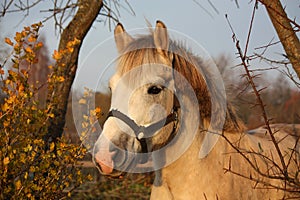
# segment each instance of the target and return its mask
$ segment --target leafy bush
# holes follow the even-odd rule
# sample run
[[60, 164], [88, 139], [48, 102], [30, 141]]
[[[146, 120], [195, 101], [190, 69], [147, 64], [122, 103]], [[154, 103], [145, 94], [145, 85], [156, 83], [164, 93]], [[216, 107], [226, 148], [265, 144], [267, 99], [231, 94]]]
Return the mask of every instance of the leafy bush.
[[[49, 139], [48, 132], [50, 120], [56, 116], [52, 111], [55, 101], [55, 97], [48, 101], [44, 107], [40, 105], [36, 97], [39, 89], [29, 82], [29, 71], [31, 66], [38, 61], [36, 57], [36, 51], [44, 46], [37, 40], [39, 35], [38, 33], [42, 25], [41, 23], [37, 23], [23, 29], [22, 32], [17, 32], [13, 42], [10, 38], [5, 38], [5, 42], [12, 47], [12, 51], [11, 56], [4, 62], [0, 69], [0, 73], [2, 84], [2, 92], [6, 96], [1, 104], [0, 119], [0, 139], [1, 143], [0, 148], [0, 199], [56, 199], [67, 198], [71, 195], [71, 191], [78, 187], [86, 180], [90, 180], [91, 176], [82, 174], [80, 170], [80, 166], [76, 165], [77, 161], [82, 158], [86, 154], [86, 150], [82, 145], [68, 144], [65, 138]], [[60, 73], [63, 66], [59, 61], [63, 56], [73, 51], [72, 46], [77, 44], [76, 38], [68, 43], [66, 50], [59, 52], [55, 51], [53, 57], [56, 61], [55, 66], [49, 66], [53, 71], [48, 77], [47, 84], [49, 93], [55, 87], [64, 82], [64, 76]], [[8, 64], [8, 59], [12, 60], [12, 66], [8, 69], [6, 74], [3, 66]], [[20, 68], [25, 62], [28, 67], [25, 69]]]

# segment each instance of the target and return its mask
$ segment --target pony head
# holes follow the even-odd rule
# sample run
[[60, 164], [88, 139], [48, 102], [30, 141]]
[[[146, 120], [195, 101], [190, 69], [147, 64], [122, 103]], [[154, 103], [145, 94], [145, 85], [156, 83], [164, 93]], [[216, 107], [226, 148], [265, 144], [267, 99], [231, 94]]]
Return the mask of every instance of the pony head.
[[[222, 93], [222, 84], [215, 80], [219, 72], [209, 63], [204, 63], [203, 59], [188, 51], [181, 45], [169, 39], [167, 28], [161, 21], [157, 21], [155, 29], [150, 29], [150, 34], [134, 38], [127, 33], [121, 24], [117, 25], [114, 32], [115, 40], [119, 55], [117, 62], [117, 71], [112, 77], [109, 84], [112, 95], [110, 112], [104, 125], [103, 130], [94, 147], [93, 158], [101, 173], [112, 176], [118, 176], [125, 172], [137, 172], [136, 167], [147, 163], [152, 159], [153, 163], [150, 168], [161, 168], [177, 159], [189, 146], [193, 140], [196, 132], [201, 128], [207, 130], [223, 129], [226, 112], [226, 103], [224, 93]], [[205, 157], [215, 144], [217, 137], [208, 135], [206, 142], [199, 155]], [[228, 123], [224, 124], [227, 129], [235, 124], [229, 117]]]

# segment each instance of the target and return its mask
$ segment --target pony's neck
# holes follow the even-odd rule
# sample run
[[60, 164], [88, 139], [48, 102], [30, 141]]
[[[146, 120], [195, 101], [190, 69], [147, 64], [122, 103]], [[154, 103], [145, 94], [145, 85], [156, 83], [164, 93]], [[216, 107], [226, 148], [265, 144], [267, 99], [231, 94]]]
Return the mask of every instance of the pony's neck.
[[[197, 193], [202, 195], [202, 189], [206, 186], [200, 184], [205, 183], [206, 185], [209, 180], [207, 174], [210, 169], [211, 171], [211, 166], [217, 166], [217, 163], [208, 163], [207, 158], [201, 159], [199, 157], [199, 153], [203, 139], [204, 139], [203, 134], [200, 130], [196, 135], [194, 139], [188, 149], [183, 153], [179, 159], [167, 166], [160, 171], [156, 173], [154, 185], [161, 188], [165, 191], [171, 196], [185, 196], [181, 198], [190, 198], [185, 195], [192, 192]], [[170, 148], [169, 154], [173, 154], [177, 151]], [[216, 171], [214, 172], [210, 172], [214, 177], [214, 173], [218, 174], [220, 172]], [[218, 157], [216, 157], [213, 162], [220, 160]], [[200, 183], [199, 180], [204, 180], [204, 181]], [[194, 183], [192, 184], [184, 184], [186, 183]], [[166, 157], [170, 156], [167, 153]], [[221, 155], [216, 155], [217, 156]]]
[[[199, 173], [199, 168], [200, 164], [204, 168], [212, 166], [212, 163], [205, 164], [208, 156], [213, 157], [217, 162], [217, 160], [222, 162], [223, 158], [219, 158], [223, 153], [227, 151], [228, 146], [221, 137], [217, 140], [215, 144], [211, 150], [209, 150], [207, 155], [201, 158], [201, 150], [203, 143], [208, 142], [205, 139], [206, 134], [210, 134], [206, 131], [209, 126], [209, 120], [203, 120], [202, 128], [198, 127], [198, 131], [194, 136], [190, 145], [182, 155], [175, 161], [168, 166], [163, 169], [162, 177], [173, 177], [174, 174], [179, 173], [186, 173], [187, 177], [197, 176]], [[226, 118], [223, 129], [223, 134], [228, 135], [237, 136], [245, 130], [245, 126], [243, 122], [237, 117], [235, 113], [234, 108], [229, 107], [226, 114]], [[180, 144], [182, 143], [186, 144], [191, 138], [191, 134], [193, 130], [189, 128], [188, 124], [180, 124], [186, 127], [185, 128], [182, 133], [182, 137], [176, 141]], [[169, 148], [166, 152], [166, 158], [172, 157], [177, 151], [179, 145], [177, 147], [176, 145]], [[186, 115], [187, 117], [184, 121], [195, 123], [192, 115]], [[215, 166], [224, 164], [220, 163], [215, 163]], [[223, 145], [218, 144], [216, 143], [224, 143]], [[194, 169], [196, 165], [196, 169]], [[205, 174], [205, 172], [201, 174]]]

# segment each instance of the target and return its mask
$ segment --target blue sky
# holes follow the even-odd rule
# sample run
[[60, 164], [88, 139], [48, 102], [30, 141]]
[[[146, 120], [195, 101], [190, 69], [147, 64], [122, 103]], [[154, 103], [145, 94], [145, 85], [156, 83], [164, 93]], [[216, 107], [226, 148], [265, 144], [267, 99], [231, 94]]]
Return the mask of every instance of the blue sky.
[[[211, 56], [215, 57], [222, 54], [231, 56], [234, 60], [236, 50], [231, 38], [232, 34], [224, 15], [227, 14], [231, 24], [233, 26], [237, 36], [240, 39], [242, 47], [244, 47], [254, 2], [249, 1], [239, 0], [239, 9], [233, 0], [211, 0], [218, 11], [217, 14], [210, 5], [208, 0], [197, 0], [204, 9], [192, 0], [181, 1], [177, 0], [127, 0], [135, 11], [135, 16], [123, 9], [120, 10], [121, 15], [120, 20], [127, 30], [146, 27], [145, 17], [153, 26], [158, 19], [164, 22], [168, 28], [182, 33], [192, 38], [204, 47]], [[255, 47], [266, 45], [273, 37], [275, 42], [278, 39], [275, 32], [263, 6], [259, 6], [256, 15], [254, 23], [254, 28], [251, 36], [249, 53], [253, 52]], [[20, 23], [23, 14], [11, 14], [1, 19], [1, 23], [4, 36], [8, 36], [18, 30], [21, 30], [23, 26], [28, 25], [43, 19], [47, 13], [40, 13], [39, 10], [47, 8], [52, 1], [46, 1], [38, 8], [34, 9], [26, 19]], [[82, 47], [80, 55], [80, 64], [90, 54], [92, 49], [98, 44], [112, 37], [113, 33], [109, 31], [108, 25], [100, 22], [95, 22], [92, 29], [89, 32]], [[50, 53], [57, 48], [59, 39], [55, 34], [53, 21], [47, 21], [42, 31], [47, 39], [47, 43]], [[286, 10], [289, 17], [299, 19], [300, 15], [299, 9], [300, 1], [296, 0], [281, 0], [282, 4], [286, 6]], [[281, 45], [277, 45], [269, 50], [269, 56], [273, 57], [277, 57], [282, 50]], [[103, 54], [107, 53], [107, 49], [98, 48], [99, 54]], [[95, 59], [94, 63], [99, 62]]]

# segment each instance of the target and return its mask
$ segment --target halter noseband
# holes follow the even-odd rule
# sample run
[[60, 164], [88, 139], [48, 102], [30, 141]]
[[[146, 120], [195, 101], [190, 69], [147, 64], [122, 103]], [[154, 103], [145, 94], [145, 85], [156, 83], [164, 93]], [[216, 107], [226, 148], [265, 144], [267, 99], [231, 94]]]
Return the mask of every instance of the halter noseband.
[[[173, 128], [172, 133], [176, 132], [178, 121], [178, 107], [175, 105], [172, 109], [171, 113], [167, 116], [159, 121], [145, 127], [146, 126], [139, 125], [133, 120], [123, 113], [119, 111], [114, 109], [109, 112], [107, 118], [112, 117], [118, 118], [119, 119], [128, 125], [134, 132], [136, 139], [140, 142], [142, 149], [142, 153], [147, 153], [149, 152], [148, 145], [148, 140], [152, 138], [154, 133], [163, 127], [164, 127], [171, 123], [171, 122], [175, 122]], [[151, 136], [149, 137], [144, 137], [146, 136]]]

